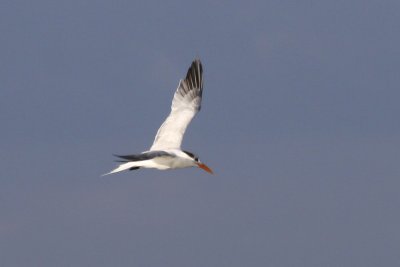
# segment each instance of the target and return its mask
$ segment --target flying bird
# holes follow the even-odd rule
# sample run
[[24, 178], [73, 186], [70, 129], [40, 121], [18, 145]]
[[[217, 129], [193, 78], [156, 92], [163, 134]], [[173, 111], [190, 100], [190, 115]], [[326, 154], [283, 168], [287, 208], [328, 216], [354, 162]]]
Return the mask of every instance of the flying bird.
[[198, 167], [212, 174], [212, 170], [205, 164], [201, 162], [195, 154], [181, 149], [181, 145], [184, 134], [187, 127], [193, 118], [201, 108], [202, 93], [203, 87], [203, 69], [200, 59], [195, 59], [188, 70], [185, 79], [181, 79], [173, 98], [170, 113], [159, 129], [150, 150], [138, 154], [128, 155], [114, 155], [121, 159], [117, 161], [121, 163], [117, 168], [104, 175], [120, 172], [126, 170], [136, 170], [142, 168], [153, 168], [161, 170], [173, 169], [191, 167]]

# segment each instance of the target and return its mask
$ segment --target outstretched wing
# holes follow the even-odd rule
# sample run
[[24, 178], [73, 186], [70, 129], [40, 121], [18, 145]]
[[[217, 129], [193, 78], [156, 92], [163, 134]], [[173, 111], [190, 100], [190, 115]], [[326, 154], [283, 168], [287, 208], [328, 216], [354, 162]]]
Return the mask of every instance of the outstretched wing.
[[201, 106], [203, 83], [203, 78], [202, 74], [203, 72], [202, 65], [199, 59], [195, 59], [192, 63], [188, 71], [185, 79], [180, 81], [172, 102], [171, 111], [169, 115], [159, 129], [152, 146], [149, 150], [160, 150], [170, 148], [180, 148], [185, 131], [188, 125], [199, 110], [200, 110]]

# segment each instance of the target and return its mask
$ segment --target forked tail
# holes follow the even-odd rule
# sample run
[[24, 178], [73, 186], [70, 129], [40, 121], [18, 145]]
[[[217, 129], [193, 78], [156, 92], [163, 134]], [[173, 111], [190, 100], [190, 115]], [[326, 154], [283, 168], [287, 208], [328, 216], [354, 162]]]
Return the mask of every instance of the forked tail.
[[127, 162], [120, 165], [116, 168], [110, 172], [102, 175], [103, 176], [104, 176], [115, 173], [120, 172], [126, 170], [135, 170], [140, 168], [139, 163], [140, 162]]

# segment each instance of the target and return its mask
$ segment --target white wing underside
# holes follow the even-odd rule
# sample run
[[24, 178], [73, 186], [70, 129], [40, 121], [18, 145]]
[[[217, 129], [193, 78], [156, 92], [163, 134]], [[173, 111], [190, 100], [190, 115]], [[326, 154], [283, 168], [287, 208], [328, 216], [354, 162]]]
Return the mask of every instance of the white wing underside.
[[175, 148], [180, 148], [183, 138], [185, 132], [187, 127], [193, 118], [200, 109], [201, 105], [203, 83], [202, 74], [202, 67], [199, 60], [195, 60], [189, 69], [185, 79], [180, 81], [172, 102], [171, 111], [169, 115], [159, 129], [152, 146], [149, 150], [159, 150]]

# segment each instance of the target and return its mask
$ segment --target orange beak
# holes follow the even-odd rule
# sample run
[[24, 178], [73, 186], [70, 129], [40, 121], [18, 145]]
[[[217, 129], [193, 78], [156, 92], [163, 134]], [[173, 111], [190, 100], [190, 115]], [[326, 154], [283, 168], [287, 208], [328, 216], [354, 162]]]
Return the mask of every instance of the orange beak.
[[206, 165], [202, 163], [197, 163], [198, 167], [202, 169], [211, 174], [213, 174], [213, 171]]

